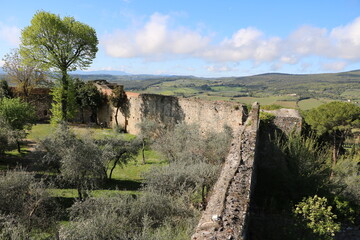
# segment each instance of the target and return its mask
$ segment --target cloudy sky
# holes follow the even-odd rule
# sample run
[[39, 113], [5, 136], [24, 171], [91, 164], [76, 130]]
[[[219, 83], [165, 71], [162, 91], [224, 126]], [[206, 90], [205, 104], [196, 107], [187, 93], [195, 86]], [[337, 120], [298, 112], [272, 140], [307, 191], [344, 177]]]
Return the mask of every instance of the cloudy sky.
[[310, 73], [336, 72], [360, 69], [360, 0], [305, 0], [301, 1], [263, 0], [149, 0], [96, 0], [28, 1], [11, 0], [13, 1], [2, 1], [0, 9], [0, 67], [3, 63], [3, 56], [13, 48], [18, 47], [21, 29], [29, 25], [34, 14], [40, 9], [64, 16], [72, 16], [77, 20], [95, 28], [99, 39], [99, 50], [90, 70], [119, 70], [134, 74], [170, 74], [214, 77], [221, 76], [240, 76], [274, 72], [293, 73], [297, 74]]

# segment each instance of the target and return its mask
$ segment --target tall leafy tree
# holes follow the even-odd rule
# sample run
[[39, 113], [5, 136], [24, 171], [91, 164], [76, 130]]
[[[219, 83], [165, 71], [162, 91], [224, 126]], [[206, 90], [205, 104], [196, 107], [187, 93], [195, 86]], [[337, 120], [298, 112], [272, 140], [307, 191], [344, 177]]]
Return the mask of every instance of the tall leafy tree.
[[32, 90], [37, 84], [37, 83], [42, 81], [45, 77], [44, 73], [41, 69], [40, 64], [41, 63], [32, 61], [25, 64], [20, 54], [18, 49], [14, 49], [9, 53], [5, 55], [3, 69], [7, 74], [11, 81], [16, 84], [17, 91], [27, 100]]
[[318, 135], [323, 137], [329, 141], [332, 145], [333, 151], [332, 156], [333, 162], [333, 166], [335, 166], [341, 149], [345, 139], [351, 134], [351, 130], [356, 127], [360, 126], [360, 108], [354, 104], [345, 102], [331, 102], [326, 104], [322, 105], [317, 108], [310, 110], [305, 116], [305, 121], [315, 130]]
[[62, 120], [67, 120], [68, 100], [67, 96], [69, 85], [68, 71], [73, 71], [77, 69], [84, 69], [89, 67], [96, 55], [98, 41], [95, 30], [91, 27], [74, 19], [73, 17], [66, 17], [62, 18], [58, 15], [43, 11], [38, 11], [31, 21], [31, 25], [22, 30], [21, 40], [20, 53], [28, 62], [35, 61], [40, 62], [46, 69], [55, 70], [61, 74], [60, 80], [62, 89], [61, 94], [61, 98], [59, 103], [61, 106]]
[[129, 101], [122, 85], [118, 85], [113, 91], [111, 97], [110, 95], [110, 100], [113, 105], [116, 109], [115, 114], [115, 118], [116, 126], [119, 126], [118, 117], [119, 109], [124, 116], [125, 119], [124, 128], [125, 133], [127, 130], [127, 119], [129, 116]]

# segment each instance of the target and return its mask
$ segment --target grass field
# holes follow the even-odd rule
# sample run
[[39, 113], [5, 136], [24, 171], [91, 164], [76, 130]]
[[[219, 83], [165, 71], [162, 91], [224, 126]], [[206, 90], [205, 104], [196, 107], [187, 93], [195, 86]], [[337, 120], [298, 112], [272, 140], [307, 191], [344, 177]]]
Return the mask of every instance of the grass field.
[[[138, 156], [127, 164], [122, 166], [117, 165], [113, 172], [112, 179], [106, 181], [106, 183], [102, 185], [100, 189], [93, 190], [88, 194], [95, 196], [106, 196], [116, 194], [139, 194], [139, 189], [143, 181], [142, 174], [150, 169], [151, 167], [164, 165], [166, 162], [159, 154], [151, 150], [145, 150], [145, 164], [142, 164], [142, 155], [140, 151]], [[10, 169], [23, 164], [26, 160], [29, 153], [29, 146], [26, 145], [22, 147], [22, 153], [19, 153], [15, 150], [7, 152], [5, 158], [0, 161], [0, 170]], [[71, 128], [77, 135], [88, 135], [95, 138], [101, 138], [115, 134], [120, 134], [111, 129], [91, 128], [84, 126], [71, 126]], [[43, 139], [55, 130], [54, 126], [50, 124], [36, 124], [29, 132], [27, 140], [36, 142]], [[57, 189], [53, 188], [49, 190], [53, 197], [68, 198], [74, 198], [78, 197], [76, 189], [66, 188]], [[40, 171], [35, 173], [42, 175], [54, 175], [54, 173]], [[130, 139], [136, 136], [129, 134], [124, 134], [125, 138]]]
[[307, 110], [318, 107], [319, 106], [328, 102], [334, 101], [330, 99], [319, 99], [311, 98], [309, 99], [302, 100], [298, 102], [298, 107], [302, 110]]

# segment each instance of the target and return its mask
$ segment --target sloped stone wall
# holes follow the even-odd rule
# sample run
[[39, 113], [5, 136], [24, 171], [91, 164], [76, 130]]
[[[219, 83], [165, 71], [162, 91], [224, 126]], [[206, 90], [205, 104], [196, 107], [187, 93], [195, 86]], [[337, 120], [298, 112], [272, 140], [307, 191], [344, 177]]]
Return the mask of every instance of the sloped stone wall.
[[194, 234], [191, 240], [205, 240], [210, 239], [215, 240], [226, 239], [241, 240], [246, 239], [248, 218], [250, 207], [251, 194], [255, 184], [255, 157], [259, 124], [259, 106], [256, 102], [252, 108], [251, 112], [246, 122], [238, 131], [234, 139], [228, 156], [227, 157], [218, 180], [214, 186], [208, 205], [201, 218]]

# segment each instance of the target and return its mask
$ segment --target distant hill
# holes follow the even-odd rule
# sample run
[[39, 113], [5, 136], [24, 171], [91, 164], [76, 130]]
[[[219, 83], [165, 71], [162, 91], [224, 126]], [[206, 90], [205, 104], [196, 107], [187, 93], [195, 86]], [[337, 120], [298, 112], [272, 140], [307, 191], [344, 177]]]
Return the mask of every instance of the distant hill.
[[76, 70], [78, 71], [71, 72], [71, 74], [82, 75], [116, 75], [114, 76], [121, 75], [132, 75], [123, 71], [106, 70], [92, 71], [86, 71]]
[[334, 73], [310, 74], [265, 73], [251, 76], [235, 77], [205, 78], [190, 76], [162, 75], [151, 75], [143, 74], [137, 75], [131, 74], [121, 71], [77, 71], [70, 74], [74, 77], [77, 77], [85, 81], [102, 79], [124, 85], [126, 90], [151, 93], [189, 97], [201, 97], [215, 99], [234, 99], [250, 97], [264, 98], [263, 97], [291, 95], [291, 99], [295, 98], [299, 100], [311, 98], [319, 98], [348, 100], [360, 102], [360, 70], [353, 70], [353, 71]]

